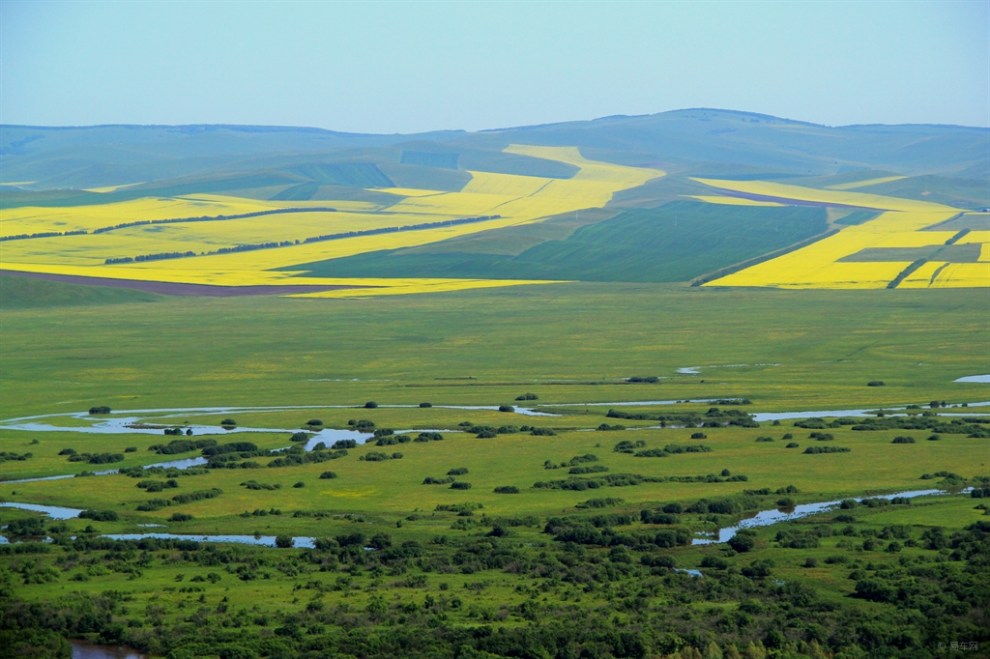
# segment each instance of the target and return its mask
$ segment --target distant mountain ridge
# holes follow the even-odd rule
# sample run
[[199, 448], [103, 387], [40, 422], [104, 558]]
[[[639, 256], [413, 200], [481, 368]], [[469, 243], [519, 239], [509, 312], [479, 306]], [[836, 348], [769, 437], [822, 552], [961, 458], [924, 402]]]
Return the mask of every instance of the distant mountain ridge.
[[[939, 125], [864, 125], [832, 127], [756, 113], [700, 108], [634, 116], [611, 116], [598, 119], [467, 132], [457, 130], [385, 135], [348, 133], [316, 128], [235, 125], [43, 127], [0, 125], [0, 183], [34, 190], [77, 189], [140, 183], [150, 194], [161, 182], [203, 177], [293, 176], [304, 182], [299, 167], [360, 163], [403, 172], [387, 177], [401, 185], [404, 175], [422, 185], [437, 177], [443, 190], [451, 187], [450, 172], [471, 169], [525, 173], [526, 167], [541, 167], [539, 163], [499, 155], [502, 148], [512, 143], [580, 147], [589, 157], [624, 164], [655, 164], [674, 173], [697, 174], [768, 171], [790, 176], [824, 176], [859, 170], [876, 170], [911, 176], [932, 175], [979, 181], [990, 179], [990, 129]], [[410, 158], [408, 151], [426, 154]]]

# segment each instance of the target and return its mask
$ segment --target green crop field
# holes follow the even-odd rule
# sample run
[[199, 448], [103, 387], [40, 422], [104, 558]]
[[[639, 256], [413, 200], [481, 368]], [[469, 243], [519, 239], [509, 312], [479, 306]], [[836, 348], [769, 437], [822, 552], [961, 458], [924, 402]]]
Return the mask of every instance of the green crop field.
[[[473, 252], [452, 252], [443, 247], [439, 253], [426, 248], [371, 253], [319, 263], [303, 264], [299, 268], [317, 276], [368, 276], [427, 277], [465, 276], [487, 278], [576, 279], [588, 281], [641, 281], [664, 282], [685, 281], [793, 244], [823, 232], [826, 228], [823, 210], [808, 208], [740, 208], [690, 202], [673, 202], [657, 209], [626, 211], [614, 218], [579, 228], [566, 238], [547, 241], [512, 256]], [[501, 232], [519, 232], [510, 228]]]

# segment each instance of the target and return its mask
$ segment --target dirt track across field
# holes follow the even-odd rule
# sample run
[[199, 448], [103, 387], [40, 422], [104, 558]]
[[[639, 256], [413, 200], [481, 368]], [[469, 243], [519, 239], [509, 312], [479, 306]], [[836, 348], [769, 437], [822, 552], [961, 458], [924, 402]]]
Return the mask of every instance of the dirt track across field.
[[264, 286], [222, 286], [135, 280], [24, 272], [0, 269], [0, 275], [21, 276], [73, 284], [124, 288], [171, 296], [200, 296], [221, 297], [298, 294], [348, 289], [371, 288], [363, 286], [276, 285]]

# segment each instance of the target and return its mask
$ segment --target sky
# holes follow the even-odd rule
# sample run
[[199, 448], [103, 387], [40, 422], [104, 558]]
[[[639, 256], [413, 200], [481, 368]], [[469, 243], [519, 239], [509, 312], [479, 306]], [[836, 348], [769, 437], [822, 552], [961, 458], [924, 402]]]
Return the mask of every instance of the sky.
[[34, 125], [157, 124], [235, 124], [309, 126], [348, 132], [409, 133], [443, 129], [477, 130], [704, 107], [749, 111], [828, 125], [932, 123], [990, 127], [990, 0], [596, 1], [384, 2], [173, 0], [0, 0], [0, 123]]

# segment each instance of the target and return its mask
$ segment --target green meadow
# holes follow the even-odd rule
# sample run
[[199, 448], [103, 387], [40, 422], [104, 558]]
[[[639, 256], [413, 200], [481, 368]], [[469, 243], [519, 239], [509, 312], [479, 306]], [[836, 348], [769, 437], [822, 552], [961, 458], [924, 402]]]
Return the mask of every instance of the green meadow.
[[[122, 644], [168, 657], [354, 656], [773, 656], [787, 657], [946, 656], [938, 644], [987, 642], [977, 617], [989, 587], [979, 567], [986, 558], [986, 509], [960, 487], [988, 487], [990, 450], [980, 432], [988, 385], [953, 383], [958, 377], [988, 373], [986, 297], [982, 291], [730, 291], [677, 285], [572, 283], [437, 295], [337, 300], [278, 298], [164, 298], [118, 290], [88, 296], [78, 287], [5, 276], [0, 328], [0, 417], [33, 417], [60, 430], [0, 428], [0, 480], [79, 474], [63, 480], [0, 483], [0, 499], [94, 510], [85, 518], [54, 521], [23, 510], [0, 507], [0, 523], [16, 543], [0, 548], [0, 584], [4, 605], [0, 656], [65, 656], [67, 637]], [[743, 545], [690, 545], [692, 537], [734, 524], [760, 510], [930, 488], [958, 493], [895, 503], [861, 504], [759, 529]], [[357, 423], [396, 434], [279, 467], [294, 433], [353, 428]], [[893, 427], [856, 430], [827, 411], [905, 407], [918, 422], [970, 418], [967, 432]], [[316, 538], [316, 547], [274, 548], [168, 540], [111, 542], [102, 534], [151, 532]], [[226, 467], [136, 471], [157, 462], [201, 456], [200, 447], [162, 455], [153, 448], [177, 440], [252, 443]], [[78, 433], [72, 429], [120, 416], [160, 427], [197, 428], [193, 435]], [[725, 426], [745, 414], [789, 411], [830, 417], [815, 427], [793, 419]], [[112, 463], [68, 460], [74, 454], [116, 455]], [[226, 419], [263, 432], [232, 432], [217, 427]], [[443, 440], [412, 441], [421, 432], [440, 432]], [[680, 427], [685, 414], [709, 427]], [[99, 405], [112, 408], [111, 415], [84, 415]], [[118, 467], [128, 474], [84, 475]], [[528, 416], [520, 406], [555, 416]]]
[[[990, 324], [983, 290], [909, 291], [814, 291], [708, 290], [675, 285], [623, 284], [556, 284], [474, 292], [333, 301], [283, 298], [178, 298], [73, 307], [10, 308], [3, 310], [0, 381], [5, 391], [0, 407], [3, 418], [84, 410], [99, 404], [122, 409], [218, 406], [396, 404], [506, 404], [527, 390], [540, 394], [540, 403], [739, 397], [751, 398], [761, 411], [806, 410], [986, 399], [985, 385], [952, 383], [955, 378], [990, 372], [990, 360], [983, 340]], [[658, 384], [627, 384], [627, 378], [660, 377]], [[684, 367], [700, 367], [700, 375], [679, 375]], [[884, 387], [866, 387], [870, 381], [884, 381]]]

